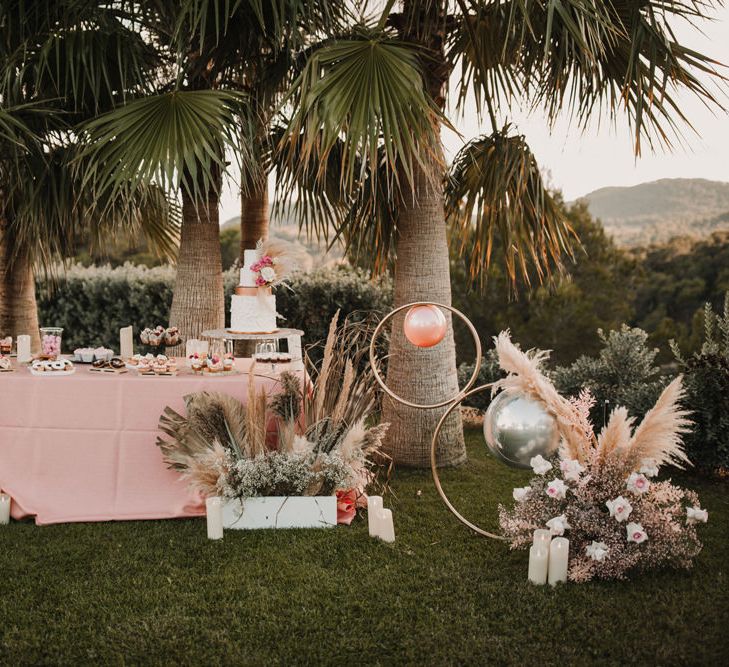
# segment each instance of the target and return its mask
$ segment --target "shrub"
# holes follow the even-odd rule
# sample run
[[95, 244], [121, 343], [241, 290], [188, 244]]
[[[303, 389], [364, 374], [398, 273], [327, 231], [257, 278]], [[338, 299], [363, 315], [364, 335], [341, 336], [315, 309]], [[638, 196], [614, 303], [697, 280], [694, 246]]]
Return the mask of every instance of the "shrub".
[[686, 390], [685, 407], [690, 410], [694, 426], [685, 439], [687, 452], [694, 465], [703, 470], [729, 469], [729, 292], [726, 292], [722, 316], [713, 312], [711, 304], [706, 303], [704, 313], [704, 340], [700, 349], [687, 358], [683, 357], [675, 342], [671, 340], [671, 347], [683, 373]]
[[[146, 327], [168, 322], [175, 277], [175, 267], [167, 266], [151, 268], [127, 264], [117, 268], [72, 266], [55, 286], [40, 277], [38, 284], [38, 304], [40, 321], [42, 326], [60, 326], [64, 328], [64, 350], [72, 350], [77, 347], [102, 345], [118, 350], [120, 328], [132, 324], [137, 333]], [[362, 318], [370, 311], [383, 313], [389, 308], [392, 298], [391, 282], [387, 279], [371, 281], [363, 270], [342, 266], [309, 273], [296, 274], [291, 281], [291, 289], [281, 288], [277, 289], [277, 308], [287, 318], [281, 322], [282, 326], [303, 329], [307, 344], [326, 339], [329, 323], [337, 309], [355, 319]], [[230, 297], [238, 280], [237, 270], [230, 270], [224, 273], [226, 316], [229, 324]]]
[[649, 334], [638, 328], [631, 328], [624, 324], [620, 330], [612, 330], [607, 335], [601, 330], [597, 330], [603, 346], [597, 357], [583, 355], [570, 365], [555, 368], [553, 381], [560, 392], [572, 396], [577, 396], [582, 388], [589, 388], [597, 402], [591, 413], [593, 424], [600, 427], [609, 411], [617, 406], [624, 406], [632, 416], [641, 417], [654, 405], [662, 389], [667, 383], [667, 378], [661, 375], [658, 367], [654, 365], [658, 350], [649, 348], [646, 344]]
[[137, 333], [147, 326], [167, 323], [171, 303], [175, 274], [174, 267], [168, 266], [151, 268], [127, 263], [120, 267], [100, 266], [85, 267], [78, 265], [70, 267], [58, 284], [53, 285], [41, 278], [38, 282], [38, 307], [41, 326], [60, 326], [64, 328], [64, 350], [68, 351], [81, 346], [105, 346], [119, 350], [119, 328], [132, 324]]

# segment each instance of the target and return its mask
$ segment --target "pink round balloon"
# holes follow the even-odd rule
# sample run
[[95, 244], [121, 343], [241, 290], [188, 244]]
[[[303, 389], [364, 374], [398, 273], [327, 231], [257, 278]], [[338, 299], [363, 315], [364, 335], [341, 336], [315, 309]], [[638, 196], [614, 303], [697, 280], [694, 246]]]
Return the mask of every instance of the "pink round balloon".
[[431, 305], [413, 306], [408, 312], [405, 318], [403, 328], [407, 340], [417, 347], [426, 348], [434, 346], [441, 342], [447, 333], [447, 321], [445, 315], [437, 306]]

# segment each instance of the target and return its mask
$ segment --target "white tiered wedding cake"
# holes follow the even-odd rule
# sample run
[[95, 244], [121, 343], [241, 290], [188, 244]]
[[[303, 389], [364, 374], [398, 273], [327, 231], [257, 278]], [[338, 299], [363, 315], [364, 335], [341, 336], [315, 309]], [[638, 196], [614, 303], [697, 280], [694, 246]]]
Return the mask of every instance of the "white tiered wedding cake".
[[231, 331], [237, 333], [270, 333], [277, 330], [276, 296], [272, 294], [271, 284], [276, 278], [276, 273], [273, 267], [274, 262], [269, 256], [260, 257], [258, 250], [244, 250], [244, 265], [240, 272], [240, 281], [232, 297], [231, 310]]

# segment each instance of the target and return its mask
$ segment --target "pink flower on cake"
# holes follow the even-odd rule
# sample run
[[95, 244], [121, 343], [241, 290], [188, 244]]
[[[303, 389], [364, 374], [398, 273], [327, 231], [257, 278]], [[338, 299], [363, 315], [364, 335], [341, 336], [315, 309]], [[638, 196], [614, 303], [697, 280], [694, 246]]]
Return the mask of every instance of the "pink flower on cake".
[[570, 529], [571, 527], [566, 518], [566, 515], [562, 514], [562, 515], [553, 518], [546, 522], [546, 526], [550, 529], [551, 534], [554, 536], [559, 536], [563, 535], [565, 531]]
[[706, 523], [708, 520], [708, 512], [705, 510], [698, 507], [686, 507], [687, 517], [687, 524]]
[[611, 516], [615, 518], [619, 522], [626, 520], [632, 511], [632, 506], [626, 498], [619, 496], [613, 500], [606, 502], [606, 505], [609, 510]]
[[567, 487], [562, 479], [557, 478], [551, 481], [547, 486], [545, 493], [549, 496], [556, 499], [563, 499], [566, 497]]
[[650, 483], [646, 477], [643, 474], [632, 472], [628, 478], [626, 484], [627, 489], [632, 492], [638, 494], [642, 494], [648, 491], [650, 487]]
[[258, 287], [262, 287], [267, 285], [267, 283], [265, 279], [260, 275], [258, 277], [257, 275], [255, 282]]
[[641, 524], [632, 522], [627, 524], [626, 528], [627, 538], [627, 542], [632, 542], [639, 544], [647, 540], [648, 538], [647, 534], [643, 528]]
[[568, 459], [560, 461], [560, 469], [562, 472], [565, 479], [572, 481], [578, 481], [581, 474], [584, 470], [584, 467], [575, 459]]

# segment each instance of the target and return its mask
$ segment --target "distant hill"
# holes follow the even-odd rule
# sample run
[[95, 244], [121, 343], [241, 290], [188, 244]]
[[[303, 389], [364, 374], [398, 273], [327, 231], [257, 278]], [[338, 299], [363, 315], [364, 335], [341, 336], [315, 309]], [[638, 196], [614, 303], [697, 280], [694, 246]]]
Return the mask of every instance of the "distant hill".
[[594, 191], [581, 198], [587, 201], [591, 214], [601, 220], [606, 229], [620, 245], [631, 246], [663, 243], [678, 235], [694, 238], [708, 237], [712, 232], [729, 229], [729, 183], [699, 179], [662, 179], [630, 187], [606, 187]]

